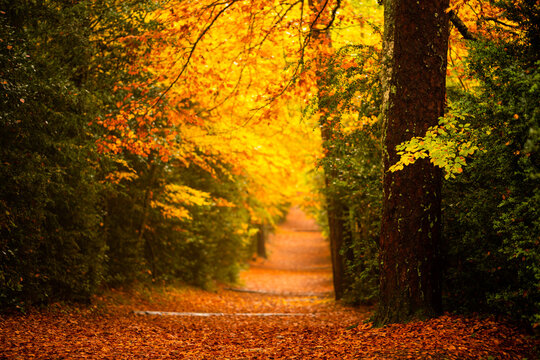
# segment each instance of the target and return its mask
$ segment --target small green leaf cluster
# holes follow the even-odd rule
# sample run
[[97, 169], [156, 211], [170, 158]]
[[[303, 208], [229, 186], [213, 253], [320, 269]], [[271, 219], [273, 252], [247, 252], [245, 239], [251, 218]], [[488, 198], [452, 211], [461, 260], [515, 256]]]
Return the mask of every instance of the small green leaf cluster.
[[400, 156], [400, 160], [389, 168], [389, 171], [395, 172], [401, 170], [406, 166], [412, 164], [419, 159], [429, 158], [430, 162], [444, 170], [445, 175], [445, 179], [450, 179], [463, 172], [463, 168], [466, 164], [468, 158], [481, 148], [478, 141], [479, 136], [478, 132], [490, 133], [490, 129], [473, 129], [470, 123], [463, 123], [464, 120], [472, 116], [463, 113], [456, 103], [456, 106], [450, 109], [447, 115], [439, 120], [438, 126], [430, 127], [424, 137], [415, 137], [401, 144], [396, 147], [397, 154]]

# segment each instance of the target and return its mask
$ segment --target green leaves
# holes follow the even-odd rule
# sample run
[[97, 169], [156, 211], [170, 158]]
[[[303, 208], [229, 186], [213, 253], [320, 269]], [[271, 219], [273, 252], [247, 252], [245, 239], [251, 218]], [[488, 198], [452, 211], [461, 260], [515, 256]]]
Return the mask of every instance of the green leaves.
[[458, 174], [463, 172], [463, 168], [466, 164], [466, 158], [473, 155], [476, 151], [480, 150], [479, 137], [479, 133], [485, 133], [491, 131], [488, 129], [473, 129], [470, 123], [461, 123], [468, 115], [461, 113], [459, 108], [455, 107], [444, 117], [440, 119], [438, 126], [430, 127], [424, 137], [415, 137], [410, 140], [399, 145], [396, 148], [397, 153], [400, 157], [399, 161], [388, 169], [393, 172], [402, 170], [406, 166], [414, 163], [419, 159], [429, 158], [430, 162], [444, 170], [446, 179], [453, 178]]

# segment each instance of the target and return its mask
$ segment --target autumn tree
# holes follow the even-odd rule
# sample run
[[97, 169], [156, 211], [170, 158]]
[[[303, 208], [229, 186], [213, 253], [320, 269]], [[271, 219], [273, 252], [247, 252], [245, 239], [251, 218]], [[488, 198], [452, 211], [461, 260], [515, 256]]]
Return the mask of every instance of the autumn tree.
[[[125, 95], [99, 123], [105, 128], [105, 134], [98, 142], [102, 153], [126, 162], [128, 166], [109, 174], [108, 179], [127, 188], [110, 202], [106, 226], [112, 233], [111, 262], [120, 274], [119, 283], [132, 274], [145, 273], [155, 277], [178, 276], [200, 286], [229, 272], [237, 273], [247, 241], [260, 226], [273, 223], [283, 212], [283, 205], [299, 191], [295, 180], [316, 151], [318, 141], [304, 142], [290, 139], [310, 138], [311, 128], [293, 118], [298, 97], [293, 101], [287, 84], [296, 71], [297, 57], [296, 34], [288, 31], [298, 26], [299, 2], [276, 4], [239, 2], [221, 3], [212, 1], [192, 3], [173, 1], [161, 5], [150, 17], [161, 23], [161, 29], [120, 39], [127, 44], [141, 44], [132, 49], [135, 59], [131, 72], [153, 74], [151, 81], [118, 84], [114, 89]], [[149, 44], [153, 45], [149, 53], [142, 52]], [[117, 210], [127, 208], [134, 213]], [[119, 256], [126, 251], [130, 256]], [[175, 253], [176, 263], [170, 257]]]
[[395, 147], [414, 136], [423, 135], [429, 127], [437, 123], [444, 110], [447, 44], [448, 40], [448, 29], [447, 0], [411, 2], [400, 0], [387, 0], [384, 4], [384, 65], [385, 69], [383, 105], [384, 127], [384, 170], [382, 228], [380, 242], [380, 302], [376, 318], [378, 324], [406, 321], [410, 319], [436, 315], [441, 311], [441, 273], [439, 255], [441, 228], [441, 171], [424, 159], [398, 172], [388, 172], [389, 167], [399, 159]]
[[[328, 103], [330, 99], [329, 93], [331, 89], [327, 84], [329, 80], [326, 73], [327, 61], [332, 55], [332, 42], [330, 29], [333, 21], [328, 1], [310, 0], [309, 5], [315, 20], [311, 26], [312, 46], [314, 53], [314, 63], [317, 80], [318, 96], [319, 123], [326, 161], [324, 168], [324, 180], [326, 189], [325, 198], [328, 225], [333, 275], [334, 294], [336, 299], [342, 299], [346, 288], [345, 267], [345, 260], [342, 252], [347, 230], [344, 219], [346, 210], [338, 195], [331, 192], [331, 183], [337, 180], [337, 168], [334, 161], [338, 156], [336, 149], [332, 144], [332, 140], [339, 131], [339, 117], [332, 113]], [[334, 6], [339, 7], [341, 3], [337, 2]]]

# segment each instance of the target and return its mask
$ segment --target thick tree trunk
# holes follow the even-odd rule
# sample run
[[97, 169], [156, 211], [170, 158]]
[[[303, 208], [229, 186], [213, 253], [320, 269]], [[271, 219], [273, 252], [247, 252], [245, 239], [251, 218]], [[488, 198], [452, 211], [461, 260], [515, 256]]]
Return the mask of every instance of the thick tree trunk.
[[441, 171], [425, 159], [394, 173], [387, 169], [399, 159], [394, 147], [412, 137], [424, 135], [428, 127], [436, 125], [444, 110], [446, 63], [448, 36], [448, 16], [445, 10], [448, 6], [448, 0], [423, 0], [417, 1], [385, 0], [384, 54], [385, 58], [385, 69], [383, 111], [385, 124], [384, 147], [384, 197], [380, 246], [380, 301], [375, 323], [379, 325], [433, 316], [441, 312], [441, 273], [439, 255], [441, 224], [440, 199], [441, 193]]

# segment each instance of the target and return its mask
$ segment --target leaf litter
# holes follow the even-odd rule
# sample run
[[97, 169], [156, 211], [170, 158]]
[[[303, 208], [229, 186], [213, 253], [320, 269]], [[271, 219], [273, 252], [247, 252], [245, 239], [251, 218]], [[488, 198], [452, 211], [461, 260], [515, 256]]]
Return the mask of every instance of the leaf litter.
[[[434, 319], [374, 328], [369, 321], [373, 307], [350, 307], [333, 300], [328, 247], [320, 233], [312, 230], [315, 225], [297, 209], [293, 209], [287, 220], [269, 239], [269, 259], [256, 259], [249, 269], [241, 274], [241, 288], [250, 292], [241, 292], [221, 287], [212, 292], [184, 286], [134, 291], [113, 290], [95, 300], [91, 306], [81, 307], [57, 304], [43, 310], [35, 309], [26, 314], [0, 315], [0, 359], [369, 359], [536, 359], [539, 340], [511, 324], [491, 317], [445, 315]], [[222, 314], [227, 316], [169, 316], [165, 314], [137, 314], [136, 311], [159, 312]], [[242, 314], [270, 314], [297, 314], [293, 316], [242, 316]]]

